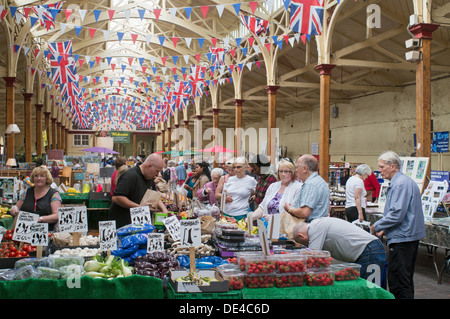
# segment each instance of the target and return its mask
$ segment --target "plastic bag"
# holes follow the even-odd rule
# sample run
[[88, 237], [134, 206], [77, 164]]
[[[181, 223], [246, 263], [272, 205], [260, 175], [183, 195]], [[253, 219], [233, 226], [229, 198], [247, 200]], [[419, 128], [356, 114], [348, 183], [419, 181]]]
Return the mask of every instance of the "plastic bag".
[[139, 233], [151, 233], [155, 228], [153, 225], [149, 224], [144, 224], [140, 225], [136, 224], [130, 224], [119, 228], [116, 232], [117, 236], [121, 237], [122, 236], [126, 236]]
[[138, 233], [136, 234], [135, 234], [119, 238], [119, 247], [124, 248], [128, 248], [137, 245], [146, 245], [147, 243], [148, 238], [147, 233]]
[[111, 254], [115, 256], [123, 258], [131, 255], [137, 251], [138, 251], [139, 247], [139, 245], [134, 245], [126, 248], [120, 247], [117, 250], [111, 251]]
[[[197, 259], [196, 260], [195, 264], [197, 269], [209, 269], [228, 263], [228, 261], [224, 260], [221, 258], [217, 256], [207, 256], [209, 257], [205, 257]], [[190, 260], [188, 256], [185, 255], [181, 255], [177, 257], [180, 266], [186, 268], [190, 268]]]

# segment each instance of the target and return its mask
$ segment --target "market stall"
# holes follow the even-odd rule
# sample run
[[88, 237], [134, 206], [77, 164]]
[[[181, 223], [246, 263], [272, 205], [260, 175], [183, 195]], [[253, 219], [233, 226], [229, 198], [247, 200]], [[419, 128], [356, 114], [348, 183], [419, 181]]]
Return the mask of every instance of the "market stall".
[[[298, 299], [359, 298], [392, 299], [392, 295], [383, 289], [359, 277], [359, 266], [355, 264], [344, 264], [333, 260], [327, 251], [314, 251], [281, 237], [272, 240], [266, 222], [258, 221], [257, 226], [251, 227], [245, 222], [223, 217], [218, 207], [188, 200], [175, 191], [167, 194], [164, 201], [170, 213], [162, 216], [151, 212], [147, 205], [130, 210], [132, 224], [116, 229], [114, 221], [98, 221], [98, 235], [86, 234], [91, 222], [87, 217], [86, 202], [69, 204], [60, 209], [59, 228], [48, 237], [35, 224], [29, 213], [17, 219], [25, 226], [29, 225], [33, 232], [29, 236], [17, 237], [21, 229], [17, 227], [13, 229], [8, 243], [26, 243], [37, 249], [36, 257], [25, 256], [6, 263], [6, 258], [0, 258], [0, 298], [61, 298], [65, 299], [88, 298], [205, 299], [217, 299], [294, 298]], [[80, 289], [69, 289], [76, 284]]]

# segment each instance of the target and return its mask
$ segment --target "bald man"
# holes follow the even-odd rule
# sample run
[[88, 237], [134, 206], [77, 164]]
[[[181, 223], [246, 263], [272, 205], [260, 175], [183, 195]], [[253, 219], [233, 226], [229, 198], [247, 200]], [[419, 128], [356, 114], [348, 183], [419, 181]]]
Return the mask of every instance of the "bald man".
[[[121, 175], [118, 181], [112, 197], [112, 204], [109, 211], [109, 220], [116, 220], [116, 227], [119, 228], [131, 223], [130, 212], [130, 208], [141, 206], [140, 203], [145, 194], [148, 189], [156, 190], [154, 179], [162, 169], [164, 165], [162, 157], [157, 154], [150, 154], [141, 165], [131, 167]], [[161, 199], [158, 204], [158, 208], [163, 212], [168, 212]]]
[[297, 168], [296, 170], [297, 176], [303, 183], [301, 188], [293, 203], [285, 203], [284, 207], [285, 211], [299, 218], [305, 219], [306, 222], [311, 222], [314, 218], [325, 217], [329, 216], [330, 193], [328, 185], [322, 177], [318, 173], [318, 162], [316, 158], [309, 154], [307, 154], [300, 157], [297, 162]]

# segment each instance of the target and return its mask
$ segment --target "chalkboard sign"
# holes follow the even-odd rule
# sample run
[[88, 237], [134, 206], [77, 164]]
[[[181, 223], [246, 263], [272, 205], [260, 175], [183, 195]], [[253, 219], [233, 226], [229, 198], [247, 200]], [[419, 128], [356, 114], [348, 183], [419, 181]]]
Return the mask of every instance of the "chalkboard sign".
[[100, 170], [99, 174], [101, 178], [111, 178], [115, 170], [115, 167], [101, 167]]

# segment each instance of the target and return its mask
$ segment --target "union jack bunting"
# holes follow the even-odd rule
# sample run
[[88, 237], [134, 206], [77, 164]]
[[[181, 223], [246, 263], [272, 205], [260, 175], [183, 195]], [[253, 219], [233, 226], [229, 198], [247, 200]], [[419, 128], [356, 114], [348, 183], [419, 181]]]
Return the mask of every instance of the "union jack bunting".
[[240, 16], [242, 24], [255, 35], [259, 35], [264, 32], [265, 33], [269, 33], [269, 25], [268, 21], [261, 19], [244, 15], [241, 14]]
[[204, 72], [200, 66], [196, 65], [192, 66], [191, 66], [190, 70], [189, 81], [192, 88], [192, 90], [191, 94], [194, 96], [200, 96], [204, 93], [203, 92]]
[[210, 47], [211, 57], [211, 61], [213, 66], [217, 67], [221, 65], [224, 65], [225, 61], [224, 62], [225, 53], [225, 49], [223, 48]]
[[67, 59], [61, 59], [59, 60], [51, 60], [50, 62], [52, 74], [53, 84], [62, 84], [72, 82], [77, 82], [76, 73], [76, 66], [74, 62], [71, 62]]
[[64, 59], [67, 59], [72, 56], [72, 42], [73, 41], [70, 40], [63, 42], [52, 42], [48, 43], [48, 48], [51, 53], [53, 57], [50, 58], [53, 60], [58, 60], [60, 56]]
[[293, 31], [304, 34], [313, 35], [322, 35], [323, 25], [324, 0], [291, 0], [290, 9], [290, 27]]
[[[63, 5], [63, 2], [59, 2], [59, 3], [44, 5], [33, 6], [32, 8], [33, 12], [37, 15], [40, 22], [41, 26], [45, 26], [47, 30], [55, 28], [54, 17], [51, 11], [55, 12], [59, 12]], [[58, 11], [53, 11], [56, 10]]]

